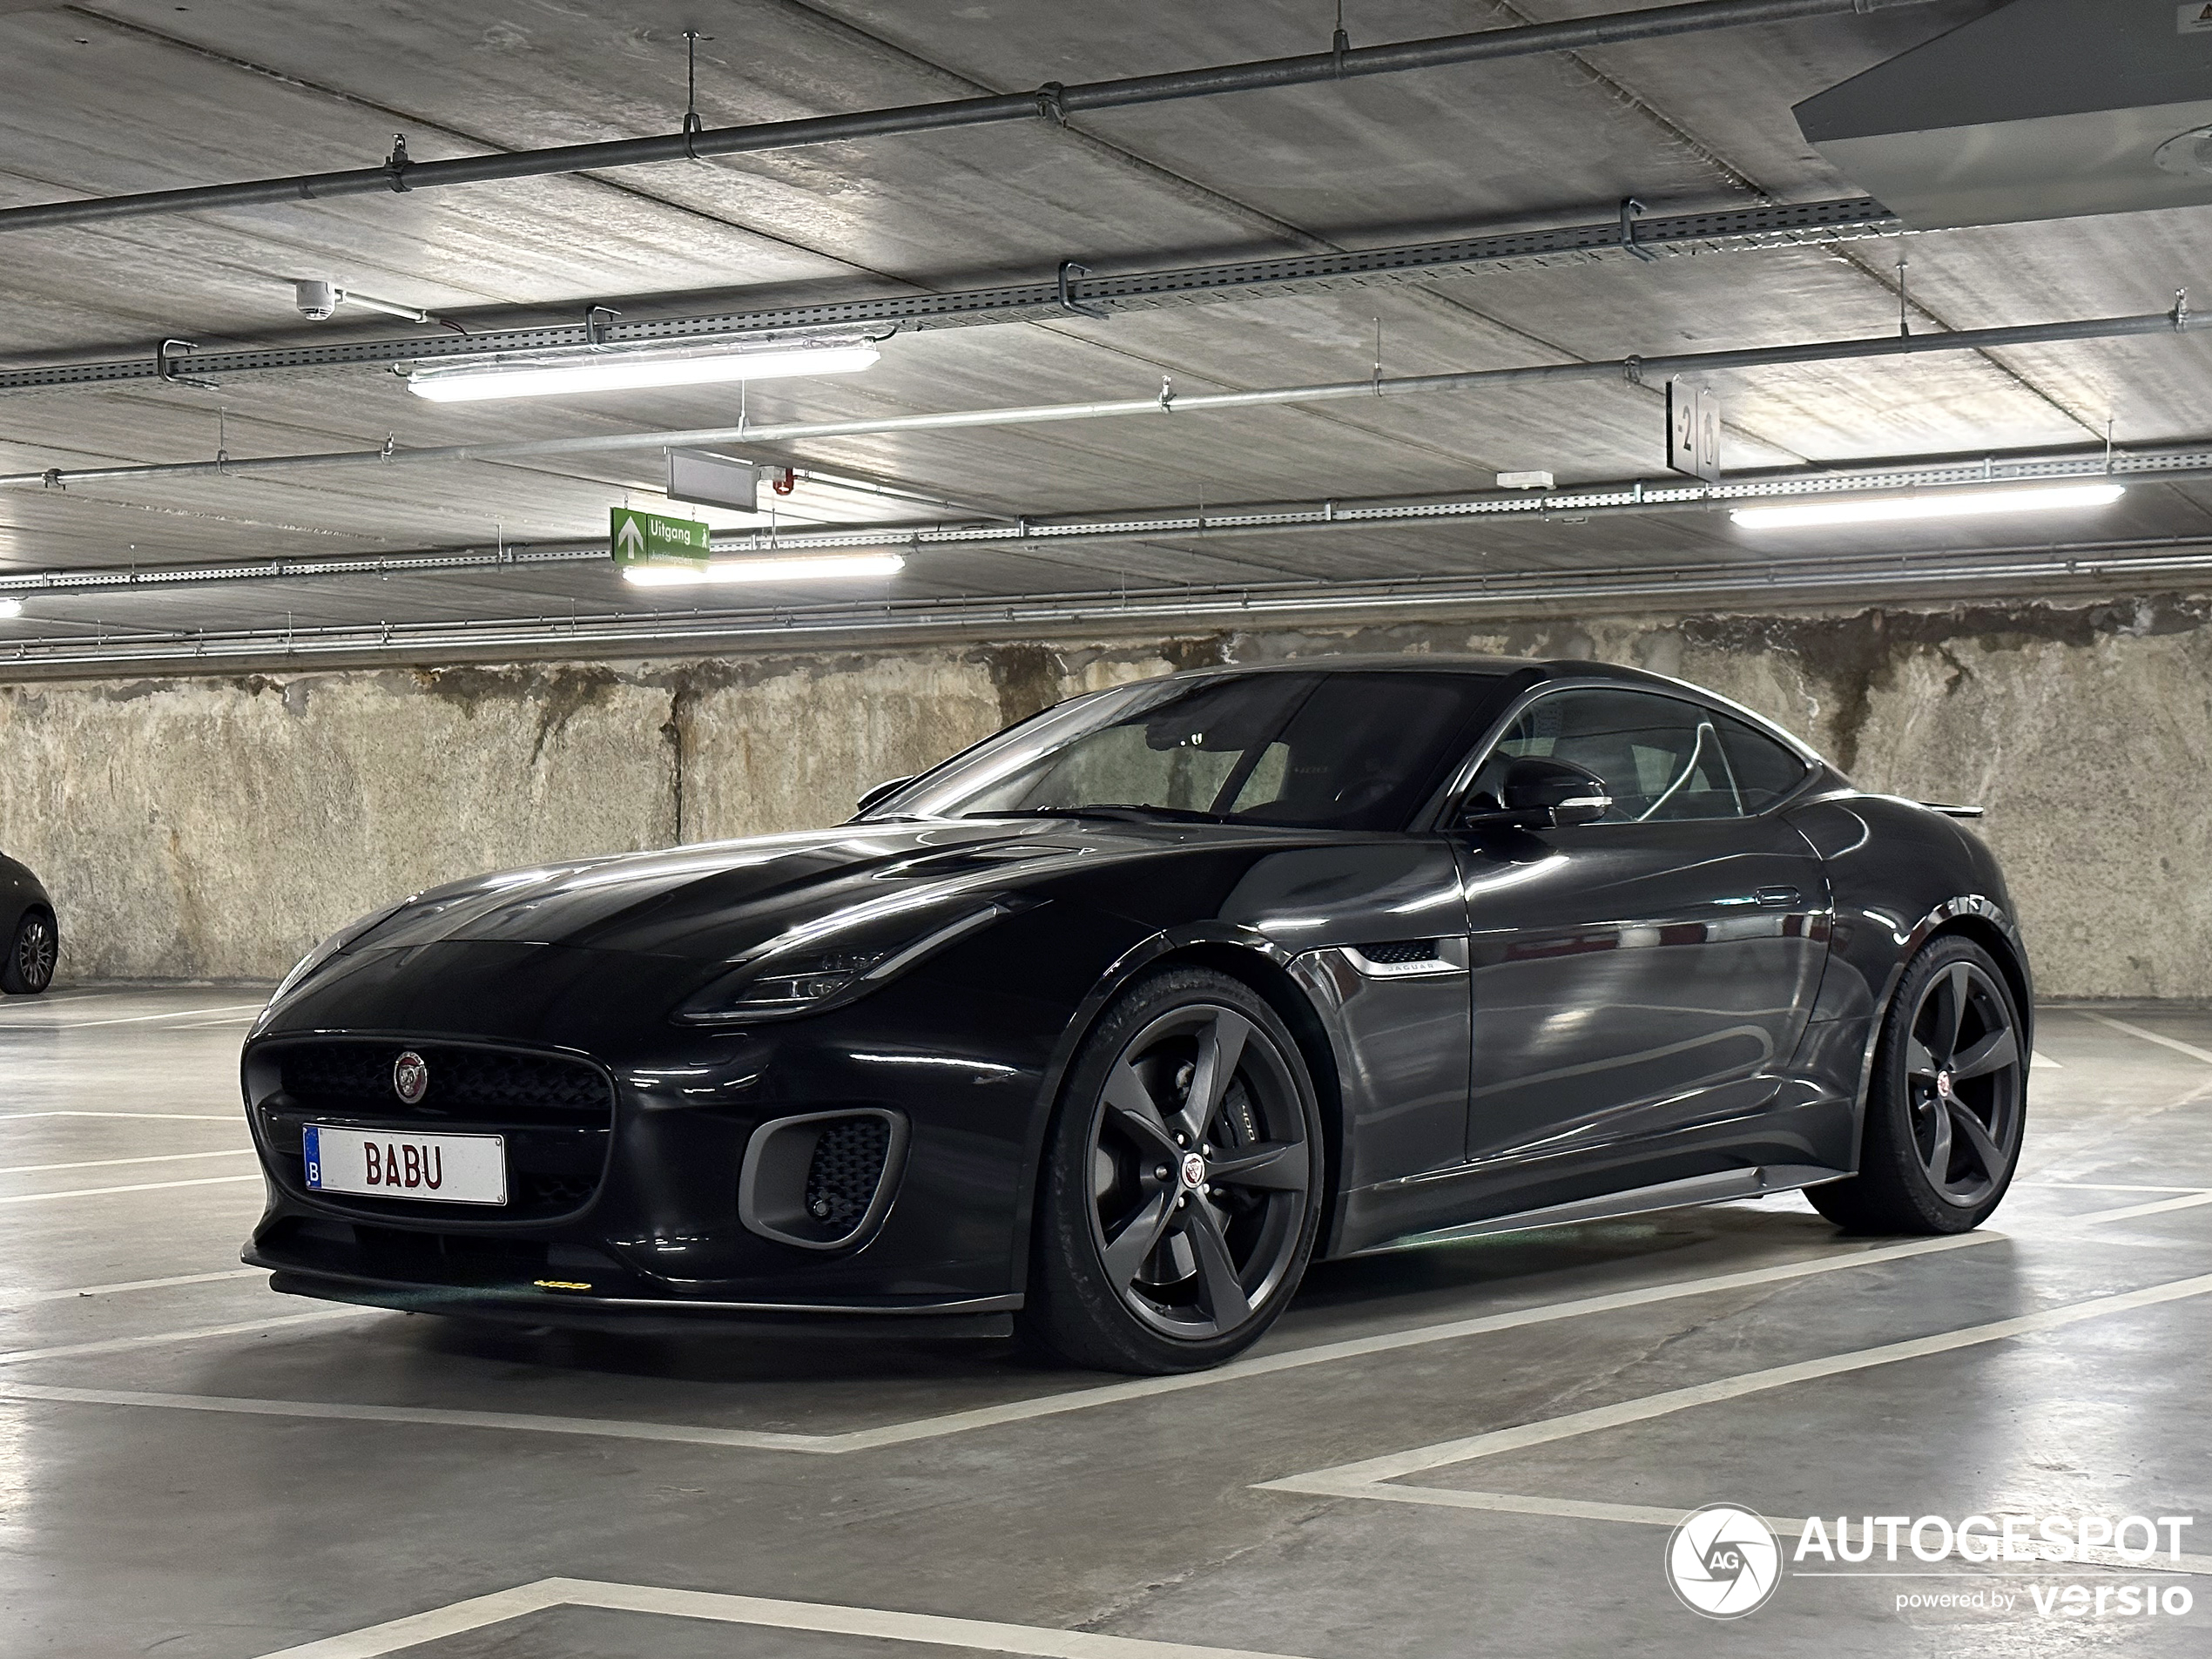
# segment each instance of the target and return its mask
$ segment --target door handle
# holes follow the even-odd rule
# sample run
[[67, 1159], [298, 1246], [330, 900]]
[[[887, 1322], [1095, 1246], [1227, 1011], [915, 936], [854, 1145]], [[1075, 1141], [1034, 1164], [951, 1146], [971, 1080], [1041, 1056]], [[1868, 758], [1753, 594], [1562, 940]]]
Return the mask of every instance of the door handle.
[[1791, 907], [1800, 903], [1803, 895], [1797, 887], [1788, 886], [1768, 886], [1757, 890], [1757, 897], [1758, 904], [1764, 907]]

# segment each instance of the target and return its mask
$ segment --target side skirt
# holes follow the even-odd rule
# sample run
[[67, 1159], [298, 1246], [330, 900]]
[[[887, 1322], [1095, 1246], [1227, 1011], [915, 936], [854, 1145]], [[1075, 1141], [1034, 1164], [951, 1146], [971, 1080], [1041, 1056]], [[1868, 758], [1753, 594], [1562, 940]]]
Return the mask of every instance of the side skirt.
[[1362, 1257], [1462, 1239], [1627, 1217], [1679, 1207], [1700, 1205], [1794, 1190], [1850, 1177], [1851, 1171], [1820, 1165], [1801, 1164], [1765, 1166], [1700, 1176], [1397, 1238], [1350, 1253]]

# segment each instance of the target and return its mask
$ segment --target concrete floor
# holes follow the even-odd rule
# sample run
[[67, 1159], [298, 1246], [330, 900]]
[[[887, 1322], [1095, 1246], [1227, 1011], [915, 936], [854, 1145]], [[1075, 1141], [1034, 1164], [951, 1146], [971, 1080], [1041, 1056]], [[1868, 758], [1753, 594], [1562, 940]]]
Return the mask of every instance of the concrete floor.
[[[1392, 1656], [2204, 1654], [2212, 1617], [2212, 1015], [2149, 1007], [2047, 1011], [2023, 1176], [1990, 1231], [1961, 1245], [1842, 1239], [1795, 1197], [1325, 1266], [1251, 1365], [1168, 1388], [1035, 1370], [994, 1346], [631, 1343], [505, 1333], [275, 1298], [234, 1257], [260, 1197], [236, 1100], [234, 1059], [250, 993], [90, 988], [0, 1004], [0, 1652], [192, 1659], [740, 1655], [838, 1659], [982, 1651], [1138, 1659], [1227, 1649], [1322, 1659]], [[1724, 1625], [1684, 1611], [1662, 1576], [1669, 1526], [1688, 1508], [1725, 1501], [1776, 1517], [2070, 1513], [2202, 1517], [2158, 1586], [2188, 1589], [2195, 1610], [2147, 1619], [2039, 1615], [2031, 1588], [2141, 1584], [2155, 1575], [2116, 1568], [1898, 1563], [1787, 1577], [1758, 1612]], [[2012, 1607], [1898, 1611], [1899, 1594], [1994, 1593]]]

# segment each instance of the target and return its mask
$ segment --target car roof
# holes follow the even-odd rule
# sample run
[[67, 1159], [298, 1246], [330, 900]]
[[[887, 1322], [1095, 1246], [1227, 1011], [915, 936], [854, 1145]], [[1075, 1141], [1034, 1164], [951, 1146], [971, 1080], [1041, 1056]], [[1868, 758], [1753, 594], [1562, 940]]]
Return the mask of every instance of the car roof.
[[1533, 684], [1553, 679], [1581, 681], [1602, 680], [1687, 698], [1740, 716], [1815, 765], [1826, 765], [1825, 759], [1799, 738], [1761, 714], [1695, 683], [1626, 665], [1571, 658], [1534, 658], [1470, 653], [1346, 653], [1322, 654], [1282, 661], [1249, 664], [1228, 663], [1184, 671], [1163, 678], [1197, 678], [1233, 673], [1382, 671], [1454, 673], [1492, 678], [1533, 675]]
[[1226, 663], [1187, 670], [1166, 678], [1191, 678], [1228, 673], [1391, 671], [1465, 674], [1493, 678], [1535, 671], [1547, 678], [1607, 678], [1627, 684], [1680, 689], [1683, 683], [1638, 669], [1616, 664], [1573, 659], [1547, 659], [1469, 653], [1455, 654], [1423, 652], [1410, 654], [1359, 653], [1322, 654], [1263, 663]]

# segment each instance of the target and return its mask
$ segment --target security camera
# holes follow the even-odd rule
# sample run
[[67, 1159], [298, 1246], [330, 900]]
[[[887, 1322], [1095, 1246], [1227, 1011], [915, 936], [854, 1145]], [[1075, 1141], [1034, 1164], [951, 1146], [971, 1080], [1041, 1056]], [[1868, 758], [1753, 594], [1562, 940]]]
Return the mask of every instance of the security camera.
[[315, 320], [327, 320], [345, 300], [345, 291], [327, 280], [298, 280], [293, 282], [296, 308], [306, 318]]

